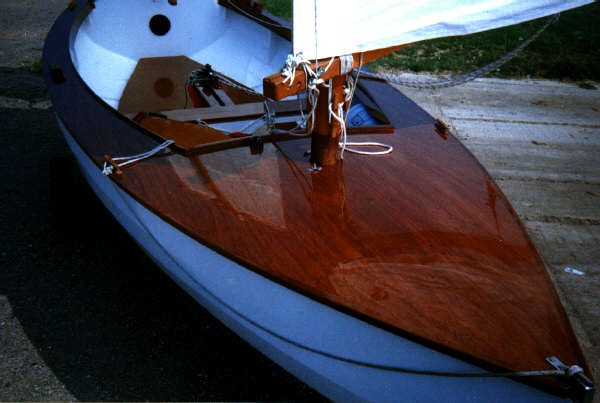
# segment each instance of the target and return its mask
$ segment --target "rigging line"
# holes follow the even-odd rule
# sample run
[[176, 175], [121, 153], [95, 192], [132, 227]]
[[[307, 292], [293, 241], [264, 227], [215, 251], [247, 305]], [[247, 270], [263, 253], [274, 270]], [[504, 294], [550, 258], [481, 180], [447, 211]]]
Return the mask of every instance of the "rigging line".
[[[349, 97], [349, 101], [348, 108], [350, 108], [355, 92], [361, 72], [363, 65], [364, 56], [364, 52], [360, 52], [359, 66], [357, 70], [356, 78], [354, 80]], [[346, 116], [343, 122], [347, 122], [347, 118], [348, 114], [346, 114]], [[351, 75], [348, 75], [348, 79], [353, 80], [352, 79]]]
[[[151, 157], [166, 149], [171, 145], [176, 142], [172, 140], [167, 140], [148, 151], [141, 153], [133, 155], [121, 157], [113, 157], [111, 162], [105, 161], [102, 169], [102, 173], [107, 176], [112, 174], [115, 167], [119, 173], [119, 169], [134, 163]], [[120, 163], [116, 161], [124, 161]]]
[[314, 24], [315, 44], [315, 63], [317, 74], [318, 74], [319, 65], [318, 62], [318, 47], [317, 26], [317, 0], [314, 0]]

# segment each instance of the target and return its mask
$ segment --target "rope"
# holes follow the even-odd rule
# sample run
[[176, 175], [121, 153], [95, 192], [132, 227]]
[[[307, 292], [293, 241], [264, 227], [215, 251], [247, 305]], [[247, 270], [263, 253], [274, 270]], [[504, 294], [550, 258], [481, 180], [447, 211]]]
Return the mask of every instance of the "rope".
[[341, 150], [340, 153], [340, 159], [343, 159], [343, 154], [346, 149], [346, 140], [347, 134], [343, 108], [344, 102], [338, 104], [337, 109], [337, 114], [333, 111], [332, 107], [332, 103], [329, 104], [329, 109], [330, 117], [333, 117], [340, 125], [340, 140], [339, 145]]
[[317, 21], [317, 0], [314, 0], [314, 28], [315, 48], [315, 64], [318, 70], [318, 37], [317, 26], [318, 28]]
[[556, 14], [548, 19], [544, 25], [529, 38], [517, 47], [499, 59], [494, 62], [489, 64], [478, 70], [451, 78], [443, 80], [435, 80], [426, 82], [422, 82], [402, 79], [398, 76], [392, 73], [384, 74], [380, 74], [369, 72], [364, 72], [364, 77], [368, 79], [381, 80], [394, 84], [407, 87], [419, 89], [435, 89], [452, 87], [463, 84], [484, 76], [511, 60], [533, 41], [539, 37], [548, 27], [558, 21], [560, 14]]
[[[363, 63], [363, 53], [360, 54], [360, 62], [356, 77], [354, 80], [350, 75], [347, 75], [347, 86], [344, 90], [345, 94], [346, 94], [344, 102], [339, 104], [337, 114], [333, 111], [331, 103], [329, 106], [330, 115], [340, 123], [341, 129], [339, 147], [340, 145], [340, 159], [343, 159], [344, 153], [346, 151], [357, 154], [364, 155], [383, 155], [391, 153], [394, 150], [392, 146], [377, 142], [347, 142], [347, 113], [344, 117], [343, 105], [347, 104], [349, 109], [353, 99], [358, 81], [360, 76]], [[366, 146], [369, 147], [378, 147], [385, 148], [385, 150], [379, 151], [364, 151], [349, 147], [347, 146], [360, 147]]]
[[[302, 118], [293, 129], [286, 131], [277, 131], [288, 133], [294, 135], [299, 135], [303, 136], [313, 131], [315, 122], [314, 116], [320, 92], [318, 88], [319, 85], [328, 86], [320, 76], [329, 70], [336, 57], [332, 57], [327, 65], [324, 69], [317, 65], [313, 71], [311, 61], [305, 58], [301, 52], [295, 55], [291, 54], [287, 56], [286, 61], [282, 69], [281, 73], [284, 78], [283, 83], [289, 82], [288, 86], [291, 87], [294, 81], [297, 68], [302, 67], [305, 73], [305, 82], [307, 103], [310, 107], [310, 112], [306, 115], [301, 111]], [[299, 133], [297, 129], [305, 129], [305, 132]], [[306, 124], [310, 120], [310, 129]]]
[[[171, 140], [167, 140], [154, 148], [146, 152], [134, 155], [129, 156], [119, 157], [112, 158], [112, 161], [125, 161], [119, 164], [115, 163], [117, 168], [121, 168], [139, 161], [149, 158], [153, 156], [175, 143], [175, 141]], [[107, 176], [112, 174], [115, 167], [111, 164], [109, 162], [105, 161], [103, 166], [102, 173]]]

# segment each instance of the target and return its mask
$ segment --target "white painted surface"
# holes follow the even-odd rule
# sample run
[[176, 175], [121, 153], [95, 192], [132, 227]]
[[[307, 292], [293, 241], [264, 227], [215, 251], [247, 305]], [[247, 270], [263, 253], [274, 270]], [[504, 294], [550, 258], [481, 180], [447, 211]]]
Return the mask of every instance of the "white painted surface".
[[[211, 64], [214, 69], [261, 92], [263, 77], [278, 71], [291, 51], [291, 43], [254, 22], [232, 11], [218, 5], [215, 0], [191, 1], [180, 1], [177, 6], [172, 6], [166, 1], [104, 0], [96, 3], [96, 7], [83, 22], [78, 32], [71, 54], [76, 69], [87, 85], [107, 103], [116, 108], [126, 84], [140, 58], [184, 55], [203, 64]], [[171, 29], [163, 36], [154, 35], [149, 28], [149, 20], [158, 13], [165, 16], [171, 21]]]
[[431, 0], [410, 1], [388, 0], [294, 0], [294, 53], [302, 52], [307, 59], [322, 58], [383, 48], [435, 38], [473, 33], [515, 24], [553, 14], [593, 2], [593, 0], [447, 0], [443, 1]]

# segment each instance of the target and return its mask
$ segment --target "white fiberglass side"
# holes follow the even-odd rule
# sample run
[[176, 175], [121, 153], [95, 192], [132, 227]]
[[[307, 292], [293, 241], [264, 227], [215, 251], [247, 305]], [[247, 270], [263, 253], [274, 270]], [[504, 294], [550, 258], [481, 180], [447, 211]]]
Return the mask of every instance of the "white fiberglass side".
[[[280, 36], [235, 12], [218, 5], [216, 0], [194, 0], [180, 1], [175, 7], [166, 0], [97, 0], [96, 6], [82, 23], [77, 33], [71, 55], [75, 68], [89, 87], [108, 104], [116, 108], [126, 84], [140, 58], [184, 55], [203, 64], [211, 64], [212, 68], [262, 92], [262, 78], [277, 71], [291, 51], [291, 44]], [[150, 20], [157, 15], [166, 16], [170, 25], [165, 35], [156, 35], [150, 28]]]

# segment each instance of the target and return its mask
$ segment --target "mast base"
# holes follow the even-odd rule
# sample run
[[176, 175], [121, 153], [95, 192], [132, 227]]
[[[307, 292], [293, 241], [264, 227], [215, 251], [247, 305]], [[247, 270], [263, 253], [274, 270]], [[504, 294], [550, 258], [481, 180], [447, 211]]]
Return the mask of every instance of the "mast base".
[[310, 162], [320, 167], [335, 165], [339, 160], [339, 138], [327, 135], [323, 135], [313, 132], [311, 139], [311, 155]]

